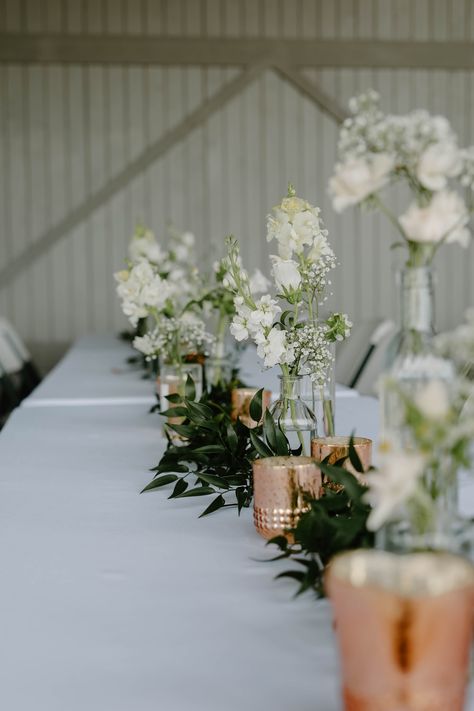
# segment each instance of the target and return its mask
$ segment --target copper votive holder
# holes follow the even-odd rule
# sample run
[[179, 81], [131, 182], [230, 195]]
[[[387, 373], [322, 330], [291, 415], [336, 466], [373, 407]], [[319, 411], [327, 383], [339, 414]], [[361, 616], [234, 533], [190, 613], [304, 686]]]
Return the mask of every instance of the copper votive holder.
[[[241, 422], [250, 429], [257, 427], [260, 423], [252, 419], [249, 412], [251, 401], [258, 391], [258, 388], [233, 388], [231, 395], [231, 417], [234, 422], [239, 418]], [[262, 395], [262, 414], [270, 407], [272, 393], [268, 390], [263, 390]]]
[[[330, 465], [343, 458], [347, 458], [344, 463], [344, 467], [364, 484], [364, 479], [363, 475], [355, 470], [349, 459], [349, 447], [351, 438], [346, 436], [333, 436], [331, 437], [316, 437], [311, 440], [311, 453], [313, 458], [320, 462], [329, 457], [328, 461]], [[364, 471], [366, 471], [370, 468], [372, 461], [372, 440], [364, 437], [353, 437], [353, 442], [354, 448], [362, 464]]]
[[329, 566], [326, 575], [326, 588], [333, 607], [341, 660], [344, 707], [345, 711], [462, 711], [468, 677], [469, 655], [473, 632], [474, 602], [474, 567], [468, 560], [446, 553], [420, 553], [401, 555], [372, 550], [359, 550], [336, 556]]
[[321, 488], [321, 473], [314, 460], [310, 457], [288, 456], [278, 456], [259, 459], [253, 461], [254, 506], [254, 522], [257, 532], [267, 539], [280, 535], [284, 535], [291, 541], [292, 537], [285, 531], [296, 526], [302, 513], [309, 509], [305, 498], [305, 494], [318, 499]]

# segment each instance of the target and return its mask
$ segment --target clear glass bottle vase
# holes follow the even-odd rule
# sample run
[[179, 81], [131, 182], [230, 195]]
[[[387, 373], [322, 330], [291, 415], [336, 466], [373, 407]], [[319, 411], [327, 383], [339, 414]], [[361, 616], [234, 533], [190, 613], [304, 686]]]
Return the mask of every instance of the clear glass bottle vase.
[[287, 375], [280, 375], [280, 396], [270, 410], [276, 425], [278, 425], [285, 435], [292, 451], [305, 456], [311, 456], [311, 439], [316, 436], [316, 419], [314, 413], [307, 405], [301, 396], [302, 375], [291, 376]]
[[451, 462], [439, 460], [436, 470], [430, 468], [423, 476], [425, 502], [412, 501], [410, 506], [406, 506], [397, 519], [387, 524], [377, 533], [376, 546], [385, 550], [398, 553], [410, 553], [420, 551], [442, 551], [471, 556], [473, 551], [474, 530], [471, 521], [458, 513], [458, 500], [457, 471]]
[[[454, 378], [454, 369], [452, 363], [437, 354], [433, 346], [434, 328], [434, 276], [432, 268], [428, 266], [406, 267], [398, 274], [397, 282], [400, 292], [400, 328], [389, 345], [385, 375], [401, 389], [413, 396], [420, 387], [435, 379], [451, 384]], [[402, 409], [394, 388], [382, 388], [381, 397], [382, 427], [383, 434], [396, 435], [403, 442], [403, 434]]]
[[304, 371], [301, 386], [301, 396], [308, 407], [314, 414], [316, 419], [316, 424], [317, 436], [322, 437], [331, 437], [335, 435], [335, 413], [336, 407], [335, 386], [336, 382], [335, 377], [335, 361], [336, 343], [329, 343], [327, 346], [331, 353], [331, 360], [325, 375], [325, 380], [323, 384], [314, 381], [311, 377], [311, 373]]

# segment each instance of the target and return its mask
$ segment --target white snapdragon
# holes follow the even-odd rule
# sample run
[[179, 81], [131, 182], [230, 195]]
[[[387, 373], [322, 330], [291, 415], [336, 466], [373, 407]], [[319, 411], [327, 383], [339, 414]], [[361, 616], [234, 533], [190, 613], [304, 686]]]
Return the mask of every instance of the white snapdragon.
[[421, 154], [416, 167], [416, 175], [421, 184], [426, 188], [433, 191], [442, 190], [446, 188], [449, 177], [454, 177], [458, 175], [462, 168], [462, 162], [461, 155], [456, 143], [449, 141], [438, 143], [434, 143], [428, 146], [425, 151]]
[[471, 234], [467, 227], [469, 216], [465, 203], [457, 193], [450, 191], [441, 191], [435, 194], [427, 206], [421, 207], [416, 203], [412, 203], [404, 214], [400, 216], [399, 222], [409, 240], [424, 243], [438, 243], [443, 240], [449, 243], [458, 242], [465, 247], [469, 245]]
[[367, 522], [367, 528], [372, 531], [378, 530], [381, 526], [390, 521], [397, 515], [414, 495], [418, 487], [420, 477], [423, 473], [426, 463], [425, 457], [416, 452], [399, 451], [392, 448], [388, 452], [381, 455], [379, 471], [372, 473], [368, 472], [365, 476], [369, 489], [364, 498], [372, 507]]
[[272, 262], [272, 273], [277, 289], [282, 292], [297, 290], [301, 284], [302, 279], [298, 263], [291, 259], [282, 259], [281, 257], [274, 255], [270, 255]]
[[343, 211], [346, 207], [360, 203], [365, 199], [379, 190], [389, 181], [391, 172], [394, 167], [394, 158], [386, 153], [380, 153], [368, 158], [361, 157], [357, 158], [349, 158], [346, 162], [337, 164], [335, 168], [335, 173], [329, 183], [329, 193], [332, 198], [334, 209], [338, 212]]

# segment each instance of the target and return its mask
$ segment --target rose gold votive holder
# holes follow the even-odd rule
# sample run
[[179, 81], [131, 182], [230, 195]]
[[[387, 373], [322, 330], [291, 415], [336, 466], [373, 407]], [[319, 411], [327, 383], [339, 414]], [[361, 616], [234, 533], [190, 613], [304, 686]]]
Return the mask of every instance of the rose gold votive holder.
[[[323, 461], [327, 456], [329, 464], [333, 464], [344, 457], [348, 457], [349, 451], [350, 437], [342, 436], [313, 438], [311, 442], [311, 451], [312, 457], [319, 462]], [[353, 437], [354, 449], [358, 455], [365, 472], [370, 468], [372, 461], [372, 440], [364, 437]], [[354, 469], [349, 459], [344, 462], [344, 467], [363, 483], [365, 478]]]
[[278, 456], [259, 459], [253, 462], [254, 504], [254, 523], [258, 533], [267, 539], [280, 535], [286, 535], [289, 541], [293, 538], [286, 533], [286, 529], [295, 527], [301, 515], [309, 508], [305, 500], [305, 494], [309, 494], [314, 498], [318, 498], [321, 487], [321, 473], [314, 460], [309, 457], [287, 456]]
[[[233, 421], [239, 420], [246, 426], [251, 429], [261, 424], [252, 419], [249, 412], [250, 405], [253, 398], [259, 389], [257, 388], [233, 388], [231, 395], [231, 406], [232, 404], [231, 416]], [[263, 390], [262, 397], [262, 414], [270, 407], [272, 393], [268, 390]]]
[[326, 573], [326, 590], [332, 602], [341, 659], [344, 711], [462, 711], [468, 677], [469, 655], [473, 632], [474, 602], [474, 567], [468, 560], [446, 553], [420, 553], [401, 555], [372, 550], [360, 550], [335, 556]]

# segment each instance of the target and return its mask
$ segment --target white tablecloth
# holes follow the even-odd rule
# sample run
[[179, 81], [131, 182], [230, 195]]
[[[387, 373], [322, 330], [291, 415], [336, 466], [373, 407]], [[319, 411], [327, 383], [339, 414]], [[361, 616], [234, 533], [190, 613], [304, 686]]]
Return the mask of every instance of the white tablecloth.
[[[126, 342], [120, 341], [114, 334], [94, 334], [80, 339], [57, 366], [21, 405], [25, 407], [66, 405], [71, 406], [122, 404], [141, 404], [151, 406], [156, 402], [153, 382], [149, 379], [143, 378], [141, 368], [127, 363], [127, 358], [137, 354]], [[255, 347], [249, 346], [242, 356], [241, 377], [249, 386], [265, 387], [278, 394], [279, 388], [277, 369], [263, 370], [258, 366]], [[337, 385], [337, 398], [357, 396], [357, 392], [342, 385]]]
[[[148, 414], [142, 404], [73, 407], [19, 408], [0, 435], [0, 543], [1, 577], [0, 708], [10, 711], [257, 711], [340, 711], [339, 671], [328, 603], [308, 595], [293, 600], [294, 582], [273, 580], [274, 575], [289, 564], [265, 564], [255, 561], [271, 555], [253, 529], [250, 510], [238, 517], [234, 510], [224, 510], [202, 520], [196, 518], [205, 505], [204, 499], [168, 501], [164, 490], [138, 495], [151, 476], [147, 469], [157, 463], [163, 448], [159, 416]], [[369, 398], [346, 398], [337, 409], [338, 431], [350, 432], [358, 422], [358, 435], [377, 436], [377, 403]], [[49, 379], [49, 385], [59, 393], [64, 363]], [[111, 365], [122, 357], [118, 346]], [[108, 361], [105, 352], [92, 363]], [[80, 393], [82, 376], [76, 381]], [[83, 381], [82, 392], [90, 386]]]

